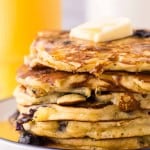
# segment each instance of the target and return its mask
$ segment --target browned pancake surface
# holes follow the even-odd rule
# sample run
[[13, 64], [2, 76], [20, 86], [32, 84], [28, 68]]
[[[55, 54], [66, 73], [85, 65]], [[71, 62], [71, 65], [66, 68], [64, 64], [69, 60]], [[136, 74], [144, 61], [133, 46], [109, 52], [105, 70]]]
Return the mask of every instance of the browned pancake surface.
[[[96, 77], [88, 73], [72, 73], [61, 71], [56, 71], [53, 69], [47, 67], [30, 69], [29, 67], [24, 65], [18, 70], [17, 77], [17, 81], [21, 84], [25, 86], [27, 86], [37, 91], [39, 90], [43, 90], [49, 92], [55, 91], [58, 92], [65, 90], [70, 90], [78, 88], [85, 87], [89, 89], [90, 90], [111, 91], [118, 91], [135, 92], [145, 94], [150, 94], [150, 74], [139, 74], [141, 73], [136, 74], [123, 72], [106, 72], [102, 74], [98, 77]], [[35, 83], [35, 81], [37, 82], [39, 83]]]
[[106, 70], [122, 70], [134, 72], [135, 71], [141, 71], [150, 70], [149, 65], [150, 67], [150, 38], [141, 38], [134, 36], [118, 40], [106, 42], [98, 43], [91, 42], [89, 41], [72, 38], [70, 38], [68, 32], [60, 31], [56, 32], [46, 32], [40, 33], [36, 39], [33, 43], [31, 53], [35, 55], [38, 59], [37, 63], [38, 62], [56, 69], [58, 70], [82, 72], [100, 72]]

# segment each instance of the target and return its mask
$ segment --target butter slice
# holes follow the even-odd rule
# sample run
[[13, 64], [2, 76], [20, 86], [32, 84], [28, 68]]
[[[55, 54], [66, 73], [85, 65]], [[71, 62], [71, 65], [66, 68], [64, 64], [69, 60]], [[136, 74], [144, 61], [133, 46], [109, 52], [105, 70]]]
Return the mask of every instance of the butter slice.
[[123, 18], [111, 18], [100, 21], [88, 22], [80, 25], [72, 29], [70, 33], [70, 37], [73, 37], [85, 40], [87, 40], [95, 42], [102, 42], [114, 40], [119, 39], [126, 37], [127, 37], [133, 34], [133, 27], [131, 21], [127, 18], [121, 17]]

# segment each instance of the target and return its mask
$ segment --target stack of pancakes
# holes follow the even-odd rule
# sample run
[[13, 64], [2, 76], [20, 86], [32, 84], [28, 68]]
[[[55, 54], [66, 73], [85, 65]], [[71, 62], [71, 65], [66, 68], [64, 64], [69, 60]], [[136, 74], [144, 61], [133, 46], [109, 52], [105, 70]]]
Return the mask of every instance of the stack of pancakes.
[[31, 47], [30, 55], [25, 58], [25, 64], [19, 70], [17, 76], [17, 81], [19, 84], [14, 93], [20, 115], [17, 121], [17, 128], [27, 132], [31, 135], [37, 136], [41, 139], [49, 139], [48, 145], [54, 147], [65, 149], [90, 149], [94, 150], [121, 149], [137, 149], [150, 147], [150, 71], [150, 41], [149, 32], [143, 31], [136, 31], [133, 36], [118, 40], [100, 43], [95, 43], [74, 38], [70, 38], [68, 32], [60, 32], [45, 32], [39, 33]]

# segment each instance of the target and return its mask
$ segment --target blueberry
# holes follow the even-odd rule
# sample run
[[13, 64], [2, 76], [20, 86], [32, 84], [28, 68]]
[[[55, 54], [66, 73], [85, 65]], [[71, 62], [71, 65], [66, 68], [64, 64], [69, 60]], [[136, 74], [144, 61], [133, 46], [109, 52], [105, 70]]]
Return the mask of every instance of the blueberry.
[[141, 38], [146, 38], [150, 37], [150, 31], [141, 29], [142, 30], [135, 30], [134, 35]]
[[67, 127], [68, 123], [67, 121], [61, 121], [60, 120], [59, 125], [58, 131], [62, 131], [61, 132], [65, 131], [66, 127]]
[[25, 144], [36, 145], [42, 146], [43, 145], [47, 145], [45, 144], [49, 143], [49, 141], [46, 137], [42, 137], [34, 135], [25, 131], [23, 133], [22, 131], [19, 141], [19, 143]]

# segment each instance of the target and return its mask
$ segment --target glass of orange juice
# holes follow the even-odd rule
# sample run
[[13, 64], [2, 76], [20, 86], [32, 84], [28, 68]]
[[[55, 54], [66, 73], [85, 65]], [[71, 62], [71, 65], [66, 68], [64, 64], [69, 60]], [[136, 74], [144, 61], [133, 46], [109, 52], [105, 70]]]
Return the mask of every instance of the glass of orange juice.
[[14, 89], [16, 85], [15, 77], [17, 68], [23, 63], [23, 56], [29, 53], [29, 47], [31, 43], [37, 32], [41, 30], [54, 29], [59, 29], [61, 20], [60, 15], [60, 0], [12, 0], [0, 0], [0, 99], [11, 96]]

